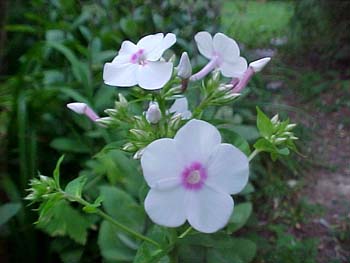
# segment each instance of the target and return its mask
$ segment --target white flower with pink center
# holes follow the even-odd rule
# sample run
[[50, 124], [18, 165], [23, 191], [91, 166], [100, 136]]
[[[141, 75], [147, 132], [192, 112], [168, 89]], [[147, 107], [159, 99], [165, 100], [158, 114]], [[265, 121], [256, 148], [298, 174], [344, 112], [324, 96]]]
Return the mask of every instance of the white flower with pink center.
[[237, 148], [230, 144], [222, 143], [219, 131], [212, 125], [204, 121], [194, 119], [185, 124], [177, 133], [173, 139], [167, 138], [158, 139], [146, 147], [141, 159], [142, 168], [145, 180], [151, 189], [145, 200], [145, 209], [150, 218], [157, 224], [169, 227], [176, 227], [182, 225], [187, 220], [194, 229], [206, 233], [213, 233], [224, 227], [227, 223], [233, 211], [234, 204], [231, 195], [240, 192], [247, 183], [249, 174], [249, 165], [248, 158]]
[[150, 35], [144, 37], [135, 44], [129, 41], [124, 41], [122, 44], [117, 56], [113, 60], [111, 63], [106, 63], [104, 67], [103, 76], [105, 84], [113, 86], [124, 87], [128, 87], [138, 85], [142, 88], [148, 90], [153, 90], [162, 88], [170, 79], [173, 71], [173, 65], [172, 63], [160, 60], [164, 52], [176, 42], [176, 36], [170, 32], [165, 36], [161, 33]]

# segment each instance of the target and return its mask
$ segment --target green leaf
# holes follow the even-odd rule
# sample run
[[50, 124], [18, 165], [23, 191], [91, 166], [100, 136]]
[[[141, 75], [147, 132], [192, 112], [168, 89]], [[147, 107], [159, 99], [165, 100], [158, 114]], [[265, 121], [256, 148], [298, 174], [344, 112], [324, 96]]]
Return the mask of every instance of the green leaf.
[[273, 125], [270, 119], [257, 107], [257, 127], [262, 137], [268, 137], [272, 135], [273, 131]]
[[101, 193], [101, 197], [104, 199], [102, 203], [105, 211], [114, 218], [123, 224], [133, 229], [138, 232], [142, 232], [144, 229], [145, 220], [145, 216], [143, 208], [127, 193], [122, 190], [115, 187], [109, 186], [102, 186], [100, 189]]
[[249, 145], [247, 141], [241, 136], [237, 133], [231, 130], [223, 128], [221, 128], [220, 131], [223, 136], [225, 141], [237, 147], [238, 148], [248, 156], [251, 153]]
[[234, 211], [230, 218], [229, 223], [227, 227], [227, 231], [230, 233], [232, 233], [236, 231], [245, 225], [250, 216], [252, 212], [252, 203], [248, 202], [244, 203], [242, 203], [235, 206]]
[[83, 211], [85, 211], [87, 213], [95, 213], [98, 207], [100, 207], [103, 200], [101, 196], [99, 196], [95, 201], [94, 203], [83, 207]]
[[40, 215], [37, 224], [38, 227], [46, 232], [52, 236], [68, 236], [75, 241], [80, 244], [85, 245], [87, 238], [87, 230], [91, 224], [86, 217], [85, 217], [79, 212], [71, 207], [68, 202], [56, 196], [43, 203], [39, 208]]
[[63, 137], [61, 138], [57, 138], [51, 141], [50, 146], [55, 149], [59, 151], [68, 152], [83, 153], [87, 153], [90, 151], [88, 147], [77, 139], [72, 139]]
[[[147, 242], [143, 242], [139, 248], [135, 257], [133, 263], [138, 263], [149, 262], [147, 263], [169, 262], [168, 256], [164, 255], [164, 251], [152, 245]], [[173, 243], [177, 237], [176, 236], [176, 232], [164, 227], [156, 226], [158, 225], [153, 225], [153, 227], [148, 231], [147, 236], [159, 243], [162, 247], [162, 248], [166, 249], [170, 243]]]
[[76, 197], [79, 197], [79, 199], [82, 195], [82, 191], [84, 186], [85, 186], [87, 179], [87, 177], [85, 176], [81, 176], [77, 178], [68, 183], [65, 189], [65, 192]]
[[135, 255], [136, 251], [130, 248], [123, 243], [120, 238], [120, 233], [118, 229], [107, 221], [103, 221], [100, 227], [98, 238], [98, 243], [102, 256], [107, 260], [113, 261], [115, 262], [132, 261]]
[[0, 226], [6, 223], [14, 216], [19, 212], [21, 208], [21, 204], [19, 203], [7, 203], [5, 204], [0, 206]]
[[238, 238], [227, 238], [224, 242], [220, 242], [220, 247], [218, 246], [213, 249], [208, 250], [207, 258], [207, 262], [224, 263], [246, 263], [250, 262], [254, 259], [256, 252], [256, 244], [248, 239]]
[[53, 173], [54, 180], [58, 188], [60, 187], [60, 169], [61, 163], [62, 163], [64, 159], [64, 155], [62, 155], [57, 162], [56, 166]]
[[264, 138], [260, 138], [254, 145], [254, 148], [260, 151], [271, 152], [269, 153], [274, 153], [278, 152], [278, 150], [274, 144], [273, 144], [269, 141]]
[[[255, 243], [247, 239], [239, 238], [234, 238], [229, 235], [221, 233], [214, 234], [202, 234], [188, 235], [185, 239], [180, 241], [180, 251], [183, 251], [183, 246], [188, 247], [195, 249], [202, 247], [206, 247], [207, 251], [205, 256], [206, 262], [225, 263], [240, 262], [244, 263], [249, 262], [254, 258], [256, 251], [256, 247]], [[201, 261], [193, 260], [193, 262], [199, 262]], [[181, 258], [185, 256], [180, 255]]]
[[49, 47], [53, 48], [65, 56], [70, 63], [71, 63], [72, 69], [73, 74], [77, 81], [81, 82], [81, 83], [87, 87], [89, 87], [88, 72], [88, 70], [87, 65], [79, 61], [79, 60], [71, 50], [62, 44], [57, 42], [49, 41], [47, 41], [46, 44]]

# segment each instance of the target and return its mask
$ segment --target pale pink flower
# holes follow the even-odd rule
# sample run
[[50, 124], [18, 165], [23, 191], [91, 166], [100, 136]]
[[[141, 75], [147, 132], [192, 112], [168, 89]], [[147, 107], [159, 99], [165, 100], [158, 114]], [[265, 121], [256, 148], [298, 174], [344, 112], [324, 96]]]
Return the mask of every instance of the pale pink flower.
[[104, 67], [103, 77], [104, 81], [107, 85], [122, 87], [128, 87], [138, 85], [142, 88], [148, 90], [153, 90], [162, 88], [170, 79], [173, 71], [173, 63], [160, 60], [164, 52], [176, 42], [176, 37], [174, 34], [170, 33], [165, 36], [161, 33], [158, 34], [150, 35], [144, 37], [135, 44], [129, 41], [124, 41], [122, 44], [117, 56], [113, 60], [111, 63], [106, 63]]
[[208, 64], [200, 71], [192, 76], [191, 79], [193, 81], [201, 79], [213, 70], [213, 69], [218, 68], [224, 77], [235, 77], [240, 78], [243, 74], [247, 68], [247, 63], [246, 59], [240, 56], [240, 51], [238, 46], [236, 42], [232, 39], [221, 33], [216, 33], [213, 38], [208, 32], [203, 31], [195, 34], [195, 39], [199, 52], [205, 57], [210, 60]]
[[187, 220], [192, 227], [200, 232], [209, 233], [215, 232], [224, 227], [227, 223], [233, 211], [234, 204], [231, 195], [240, 192], [248, 182], [249, 170], [248, 158], [237, 148], [229, 144], [221, 143], [221, 137], [219, 131], [212, 125], [202, 120], [191, 120], [179, 130], [173, 139], [164, 138], [154, 141], [146, 147], [141, 158], [141, 164], [145, 180], [151, 189], [145, 200], [145, 209], [150, 218], [157, 224], [169, 227], [176, 227], [182, 225]]

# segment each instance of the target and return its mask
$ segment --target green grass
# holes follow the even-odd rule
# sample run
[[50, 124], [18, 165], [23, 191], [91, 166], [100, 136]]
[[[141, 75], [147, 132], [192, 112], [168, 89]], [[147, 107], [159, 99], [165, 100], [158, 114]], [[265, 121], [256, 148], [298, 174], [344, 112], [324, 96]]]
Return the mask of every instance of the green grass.
[[293, 14], [294, 6], [292, 2], [272, 1], [265, 1], [267, 2], [258, 1], [226, 0], [223, 5], [222, 14], [222, 24], [224, 32], [249, 47], [254, 48], [269, 45], [271, 39], [277, 37], [282, 37], [286, 35], [288, 31], [288, 23]]

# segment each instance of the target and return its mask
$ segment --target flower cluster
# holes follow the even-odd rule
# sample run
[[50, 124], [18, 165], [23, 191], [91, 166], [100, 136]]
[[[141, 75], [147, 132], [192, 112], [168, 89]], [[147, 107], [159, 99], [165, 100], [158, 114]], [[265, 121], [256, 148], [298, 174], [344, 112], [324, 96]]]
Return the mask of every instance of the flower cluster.
[[[161, 33], [145, 36], [135, 44], [129, 41], [124, 41], [116, 57], [104, 66], [103, 79], [105, 84], [118, 87], [129, 87], [138, 86], [142, 89], [134, 89], [129, 101], [120, 93], [114, 108], [105, 110], [107, 117], [99, 117], [87, 104], [78, 102], [67, 104], [68, 108], [79, 114], [84, 114], [93, 121], [105, 126], [126, 128], [130, 131], [127, 140], [122, 149], [133, 153], [135, 159], [140, 159], [144, 178], [150, 188], [144, 203], [147, 214], [157, 224], [170, 227], [177, 227], [187, 222], [195, 229], [201, 232], [210, 233], [217, 231], [226, 225], [233, 211], [234, 205], [231, 195], [239, 193], [248, 182], [249, 172], [249, 160], [243, 152], [231, 144], [222, 143], [220, 132], [212, 124], [199, 119], [204, 109], [209, 106], [227, 104], [236, 98], [254, 74], [260, 71], [271, 59], [265, 58], [248, 64], [245, 58], [241, 56], [238, 44], [232, 39], [220, 32], [212, 36], [207, 32], [199, 32], [194, 37], [199, 53], [209, 60], [203, 68], [193, 75], [191, 61], [186, 51], [182, 53], [178, 66], [174, 69], [173, 58], [167, 60], [163, 55], [176, 41], [176, 36], [171, 33], [165, 35]], [[212, 72], [212, 78], [201, 83], [202, 99], [197, 107], [190, 107], [185, 94], [197, 82]], [[143, 101], [147, 107], [140, 115], [134, 115], [132, 104], [136, 101]], [[230, 79], [220, 83], [220, 75]], [[286, 137], [276, 137], [276, 142]], [[288, 136], [285, 131], [281, 136]], [[274, 125], [281, 125], [276, 121]]]

